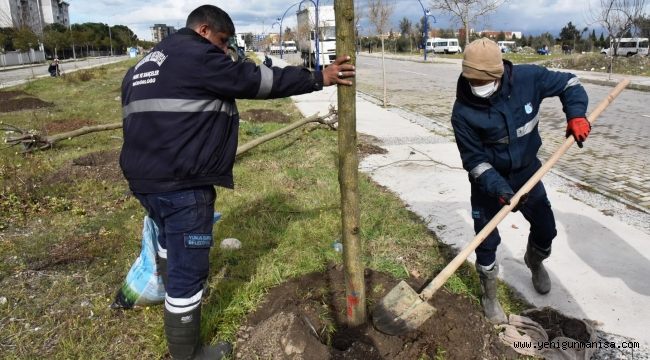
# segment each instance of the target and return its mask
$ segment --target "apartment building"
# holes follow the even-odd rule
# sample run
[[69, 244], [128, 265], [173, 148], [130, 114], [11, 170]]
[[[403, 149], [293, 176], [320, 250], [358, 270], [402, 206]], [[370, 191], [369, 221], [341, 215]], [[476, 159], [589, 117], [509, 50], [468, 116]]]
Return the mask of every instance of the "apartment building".
[[165, 24], [154, 24], [151, 28], [153, 41], [157, 43], [161, 41], [168, 36], [176, 32], [176, 29], [172, 26], [168, 26]]
[[58, 23], [67, 27], [70, 25], [69, 16], [69, 4], [61, 0], [0, 0], [0, 27], [14, 27], [27, 26], [38, 35], [43, 34], [43, 28], [49, 24]]

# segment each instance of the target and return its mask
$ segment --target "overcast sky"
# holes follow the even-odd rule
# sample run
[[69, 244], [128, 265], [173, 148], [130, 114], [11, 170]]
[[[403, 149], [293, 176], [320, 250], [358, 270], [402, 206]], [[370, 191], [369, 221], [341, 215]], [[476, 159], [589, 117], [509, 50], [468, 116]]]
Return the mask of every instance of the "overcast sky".
[[[281, 17], [290, 6], [296, 4], [297, 0], [265, 0], [261, 1], [223, 0], [141, 0], [66, 0], [70, 4], [69, 11], [71, 23], [96, 22], [125, 25], [132, 29], [140, 39], [151, 40], [152, 36], [149, 29], [153, 24], [161, 23], [179, 28], [184, 26], [187, 15], [198, 6], [209, 3], [220, 7], [229, 13], [235, 24], [237, 32], [278, 32], [279, 26], [273, 24], [276, 18]], [[591, 14], [600, 0], [511, 0], [496, 12], [471, 27], [477, 30], [520, 31], [527, 35], [537, 35], [547, 30], [557, 37], [562, 27], [570, 21], [581, 31], [584, 27], [596, 28], [599, 36], [600, 28], [594, 25]], [[416, 23], [423, 14], [418, 0], [392, 0], [395, 4], [392, 19], [392, 26], [397, 32], [399, 20], [405, 17]], [[452, 28], [460, 27], [448, 14], [432, 11], [437, 22], [433, 27]], [[370, 30], [367, 20], [366, 0], [356, 0], [355, 4], [361, 10], [361, 31], [365, 36]], [[293, 6], [286, 14], [283, 23], [284, 27], [295, 27], [295, 10], [298, 6]], [[321, 0], [319, 5], [332, 5], [334, 0]], [[421, 0], [427, 9], [429, 0]], [[309, 0], [303, 4], [312, 4]]]

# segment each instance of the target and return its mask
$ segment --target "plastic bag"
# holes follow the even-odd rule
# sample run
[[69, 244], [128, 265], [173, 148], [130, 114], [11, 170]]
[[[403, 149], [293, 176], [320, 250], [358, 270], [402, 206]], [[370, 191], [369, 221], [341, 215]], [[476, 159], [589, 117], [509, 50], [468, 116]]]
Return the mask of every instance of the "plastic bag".
[[159, 304], [163, 303], [165, 296], [165, 290], [161, 276], [157, 273], [156, 263], [157, 243], [158, 229], [154, 221], [149, 217], [145, 215], [142, 234], [141, 250], [140, 254], [131, 267], [120, 289], [118, 290], [111, 308], [116, 309], [129, 309], [135, 306], [143, 306]]
[[[130, 309], [136, 306], [145, 306], [163, 304], [165, 297], [165, 290], [162, 278], [158, 273], [156, 263], [158, 229], [154, 221], [149, 217], [145, 215], [143, 226], [141, 248], [140, 254], [131, 267], [111, 306], [112, 309]], [[221, 217], [221, 213], [215, 212], [213, 222], [216, 223]]]

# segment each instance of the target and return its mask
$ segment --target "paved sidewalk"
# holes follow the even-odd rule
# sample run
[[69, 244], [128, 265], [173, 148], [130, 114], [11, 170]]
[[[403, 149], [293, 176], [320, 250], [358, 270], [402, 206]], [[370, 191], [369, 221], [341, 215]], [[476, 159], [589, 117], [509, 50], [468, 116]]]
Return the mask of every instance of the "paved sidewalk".
[[[650, 234], [574, 198], [579, 189], [560, 177], [550, 174], [544, 179], [557, 219], [558, 235], [554, 243], [553, 254], [546, 263], [553, 282], [553, 289], [545, 296], [536, 294], [530, 282], [529, 272], [523, 261], [528, 230], [528, 224], [519, 213], [510, 214], [499, 227], [503, 240], [498, 256], [502, 265], [501, 277], [534, 306], [550, 306], [568, 315], [596, 321], [608, 340], [620, 342], [628, 338], [641, 342], [646, 355], [650, 341], [650, 333], [646, 331], [650, 318], [650, 283], [645, 279], [650, 270]], [[362, 96], [357, 96], [357, 127], [359, 132], [376, 137], [388, 153], [366, 157], [360, 165], [361, 170], [367, 173], [379, 184], [398, 194], [410, 210], [419, 215], [443, 242], [461, 248], [474, 238], [469, 201], [469, 185], [455, 144], [449, 138], [435, 135], [424, 127], [406, 119], [397, 113], [377, 106]], [[331, 103], [336, 105], [336, 89], [331, 87], [320, 92], [294, 97], [297, 107], [306, 115], [326, 112]], [[599, 358], [630, 358], [630, 349], [617, 349]], [[645, 217], [640, 223], [649, 221]], [[619, 338], [612, 334], [624, 336]]]

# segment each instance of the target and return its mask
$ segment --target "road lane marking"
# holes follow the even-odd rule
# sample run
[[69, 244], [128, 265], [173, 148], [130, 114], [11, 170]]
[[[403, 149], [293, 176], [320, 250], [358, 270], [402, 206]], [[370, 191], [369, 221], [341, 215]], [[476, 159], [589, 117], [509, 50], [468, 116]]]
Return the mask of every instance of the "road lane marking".
[[400, 71], [409, 73], [423, 76], [428, 76], [431, 74], [428, 74], [416, 72], [405, 70], [398, 70]]

